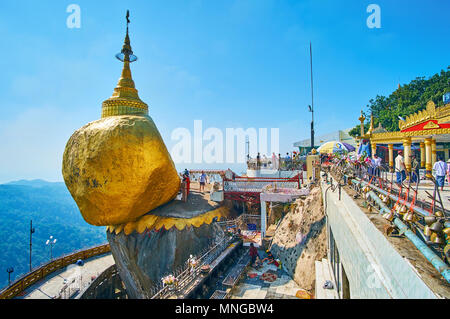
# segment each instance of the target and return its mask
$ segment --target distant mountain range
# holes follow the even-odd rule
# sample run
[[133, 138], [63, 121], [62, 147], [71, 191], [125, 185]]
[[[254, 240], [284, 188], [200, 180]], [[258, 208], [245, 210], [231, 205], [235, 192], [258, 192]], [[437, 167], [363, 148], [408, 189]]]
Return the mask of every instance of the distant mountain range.
[[33, 235], [33, 268], [48, 261], [50, 257], [50, 248], [44, 243], [51, 235], [58, 240], [53, 249], [53, 256], [55, 257], [72, 252], [79, 249], [85, 248], [106, 242], [105, 227], [92, 226], [85, 222], [64, 183], [60, 182], [49, 182], [38, 179], [35, 180], [21, 180], [0, 184], [0, 289], [8, 284], [8, 274], [5, 270], [9, 267], [14, 267], [13, 279], [29, 271], [29, 264], [30, 220], [32, 220], [35, 231]]
[[24, 180], [12, 181], [4, 184], [0, 184], [1, 185], [17, 185], [35, 187], [44, 187], [55, 186], [57, 187], [64, 186], [64, 183], [60, 182], [50, 182], [40, 179], [36, 179], [32, 180]]

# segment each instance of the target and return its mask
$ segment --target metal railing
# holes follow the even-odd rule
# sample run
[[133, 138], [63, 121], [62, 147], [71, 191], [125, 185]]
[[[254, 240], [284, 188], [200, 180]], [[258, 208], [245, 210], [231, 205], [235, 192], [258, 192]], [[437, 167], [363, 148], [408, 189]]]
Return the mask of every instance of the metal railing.
[[[75, 299], [98, 299], [99, 287], [109, 284], [113, 285], [113, 278], [118, 277], [120, 284], [121, 282], [116, 264], [113, 264], [96, 277], [91, 283], [83, 288]], [[109, 290], [111, 293], [110, 299], [114, 295], [116, 290], [114, 286]], [[120, 289], [120, 292], [123, 297], [125, 297], [124, 289]], [[105, 298], [105, 295], [100, 297]]]
[[222, 220], [216, 223], [222, 227], [224, 231], [227, 231], [227, 228], [242, 227], [241, 230], [247, 230], [247, 225], [250, 224], [255, 224], [258, 232], [261, 228], [261, 215], [241, 214], [240, 216], [234, 219], [228, 220]]
[[170, 290], [173, 288], [169, 285], [159, 284], [155, 285], [151, 290], [150, 299], [164, 299], [169, 297], [177, 292], [185, 289], [200, 275], [202, 266], [211, 264], [229, 245], [233, 240], [227, 237], [225, 237], [217, 243], [211, 244], [200, 252], [200, 257], [196, 259], [197, 264], [194, 268], [189, 264], [189, 260], [182, 266], [176, 269], [172, 274], [176, 279], [176, 283], [175, 290]]
[[[450, 227], [449, 212], [443, 206], [438, 186], [434, 178], [429, 177], [434, 186], [434, 190], [431, 203], [418, 199], [418, 190], [419, 180], [412, 182], [411, 176], [404, 182], [398, 183], [394, 182], [394, 176], [387, 166], [382, 166], [376, 171], [366, 165], [350, 163], [338, 160], [331, 169], [339, 187], [348, 184], [365, 199], [363, 204], [379, 210], [390, 223], [392, 228], [390, 231], [397, 229], [399, 233], [404, 234], [444, 277], [448, 282], [450, 278], [450, 271], [448, 266], [450, 256], [446, 256], [444, 251], [445, 239], [437, 242], [431, 241], [429, 231], [433, 228], [427, 220], [442, 223], [442, 227]], [[445, 234], [435, 233], [434, 236], [444, 238]], [[440, 216], [435, 214], [438, 208], [442, 214]], [[337, 187], [330, 181], [332, 189]], [[384, 198], [384, 202], [380, 199], [380, 195]], [[436, 203], [441, 204], [437, 208]], [[447, 238], [447, 245], [450, 239]]]
[[302, 173], [296, 176], [291, 178], [273, 178], [255, 177], [257, 178], [243, 177], [236, 178], [233, 180], [224, 180], [223, 184], [223, 188], [225, 192], [262, 192], [263, 188], [269, 185], [273, 187], [282, 188], [300, 188], [302, 177]]
[[101, 245], [86, 249], [77, 251], [68, 255], [65, 255], [49, 262], [39, 267], [15, 280], [11, 285], [0, 291], [0, 299], [11, 299], [22, 293], [25, 289], [54, 272], [74, 263], [80, 259], [86, 259], [109, 252], [110, 252], [110, 247], [108, 243]]
[[276, 159], [276, 161], [273, 161], [272, 158], [267, 158], [265, 159], [263, 158], [258, 161], [257, 159], [248, 159], [247, 164], [248, 169], [256, 170], [261, 169], [272, 169], [284, 171], [302, 170], [305, 162], [301, 160], [280, 158], [282, 159]]

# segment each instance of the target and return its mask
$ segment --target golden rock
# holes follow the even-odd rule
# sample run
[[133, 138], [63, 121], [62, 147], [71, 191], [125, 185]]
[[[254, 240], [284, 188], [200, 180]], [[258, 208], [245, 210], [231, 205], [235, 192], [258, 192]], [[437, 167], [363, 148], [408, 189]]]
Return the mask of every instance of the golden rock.
[[140, 100], [131, 77], [130, 62], [134, 61], [127, 31], [121, 59], [124, 63], [122, 74], [111, 98], [102, 103], [102, 119], [87, 124], [75, 132], [69, 140], [64, 151], [62, 172], [66, 185], [77, 204], [83, 217], [88, 223], [99, 226], [121, 224], [133, 221], [157, 207], [170, 201], [177, 195], [180, 185], [180, 180], [174, 164], [158, 130], [148, 113], [148, 105]]
[[180, 180], [169, 154], [155, 125], [150, 117], [136, 116], [114, 116], [91, 122], [75, 132], [69, 140], [66, 147], [63, 158], [63, 176], [69, 190], [76, 202], [85, 220], [89, 223], [95, 225], [108, 225], [124, 223], [134, 220], [155, 208], [169, 201], [175, 197], [179, 190]]

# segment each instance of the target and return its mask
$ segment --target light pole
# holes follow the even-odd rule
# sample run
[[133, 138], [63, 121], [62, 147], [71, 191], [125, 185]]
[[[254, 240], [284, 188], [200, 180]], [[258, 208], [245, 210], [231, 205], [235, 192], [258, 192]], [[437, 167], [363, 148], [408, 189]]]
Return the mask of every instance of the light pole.
[[29, 263], [30, 273], [32, 270], [32, 235], [35, 231], [35, 227], [34, 229], [32, 225], [32, 219], [30, 222], [30, 258]]
[[8, 286], [12, 285], [11, 284], [11, 273], [15, 272], [14, 271], [14, 268], [12, 267], [8, 267], [6, 271], [7, 271], [8, 275]]
[[53, 236], [50, 236], [50, 237], [46, 242], [47, 247], [49, 244], [50, 248], [50, 260], [54, 259], [52, 257], [52, 250], [54, 243], [55, 245], [57, 241], [56, 237], [54, 240]]
[[311, 78], [311, 92], [312, 102], [310, 106], [309, 104], [309, 110], [312, 114], [311, 129], [311, 149], [315, 148], [314, 147], [314, 107], [313, 88], [313, 73], [312, 54], [312, 45], [310, 41], [310, 58]]
[[311, 130], [311, 149], [315, 148], [314, 147], [314, 110], [312, 106], [310, 105], [308, 105], [309, 111], [310, 112], [312, 113]]

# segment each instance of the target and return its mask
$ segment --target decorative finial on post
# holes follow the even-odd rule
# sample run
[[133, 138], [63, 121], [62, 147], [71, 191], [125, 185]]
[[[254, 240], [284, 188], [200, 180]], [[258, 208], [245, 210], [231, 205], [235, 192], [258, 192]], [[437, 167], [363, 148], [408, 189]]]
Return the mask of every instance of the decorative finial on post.
[[130, 18], [129, 10], [127, 10], [126, 19], [127, 26], [126, 29], [126, 35], [123, 47], [121, 52], [117, 54], [116, 53], [116, 58], [121, 61], [124, 62], [126, 61], [131, 63], [136, 61], [138, 57], [134, 55], [131, 46], [129, 37], [129, 33], [128, 26], [130, 22], [129, 16]]
[[371, 113], [371, 117], [369, 130], [368, 133], [371, 134], [374, 128], [374, 123], [373, 110]]
[[366, 118], [365, 118], [362, 109], [361, 112], [361, 116], [359, 118], [360, 124], [361, 122], [360, 127], [360, 129], [361, 139], [364, 135], [364, 122]]

